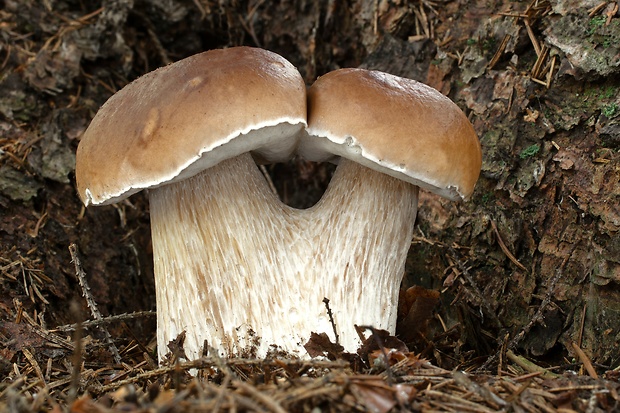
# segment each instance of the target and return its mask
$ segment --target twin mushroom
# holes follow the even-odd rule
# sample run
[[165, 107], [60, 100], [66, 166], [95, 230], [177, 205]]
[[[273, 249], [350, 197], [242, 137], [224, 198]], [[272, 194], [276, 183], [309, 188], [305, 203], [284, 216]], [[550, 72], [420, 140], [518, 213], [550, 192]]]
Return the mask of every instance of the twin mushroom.
[[[102, 106], [83, 136], [77, 152], [76, 179], [80, 197], [87, 206], [114, 203], [148, 187], [149, 191], [157, 307], [157, 339], [160, 359], [167, 353], [167, 343], [186, 330], [185, 352], [189, 359], [200, 357], [205, 341], [223, 356], [233, 356], [253, 347], [258, 357], [264, 357], [274, 348], [305, 357], [304, 346], [313, 331], [335, 338], [323, 298], [328, 297], [342, 347], [354, 353], [361, 342], [354, 325], [370, 325], [394, 333], [399, 288], [414, 227], [419, 186], [453, 200], [469, 198], [481, 169], [481, 153], [478, 139], [469, 121], [455, 104], [435, 90], [420, 83], [380, 72], [357, 69], [340, 69], [322, 76], [308, 90], [295, 66], [280, 56], [262, 49], [239, 47], [198, 54], [154, 71], [125, 86]], [[270, 189], [256, 163], [283, 162], [296, 155], [311, 161], [338, 161], [338, 167], [322, 199], [311, 208], [302, 210], [286, 206]]]

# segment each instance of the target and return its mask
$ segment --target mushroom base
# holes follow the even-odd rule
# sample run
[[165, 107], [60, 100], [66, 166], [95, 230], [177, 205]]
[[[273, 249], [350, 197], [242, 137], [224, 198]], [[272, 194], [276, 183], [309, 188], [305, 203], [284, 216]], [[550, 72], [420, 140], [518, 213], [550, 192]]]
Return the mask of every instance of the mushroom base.
[[153, 190], [150, 194], [152, 230], [158, 317], [158, 345], [160, 361], [167, 352], [167, 343], [186, 330], [185, 352], [189, 360], [200, 357], [205, 341], [223, 356], [245, 356], [264, 357], [272, 350], [282, 350], [301, 357], [308, 357], [303, 345], [308, 341], [311, 332], [324, 333], [336, 341], [323, 299], [329, 299], [341, 345], [348, 351], [355, 352], [361, 343], [354, 325], [370, 325], [394, 333], [399, 289], [417, 211], [417, 187], [349, 161], [342, 159], [326, 192], [316, 206], [303, 210], [287, 207], [271, 191], [249, 153], [225, 161], [189, 179]]

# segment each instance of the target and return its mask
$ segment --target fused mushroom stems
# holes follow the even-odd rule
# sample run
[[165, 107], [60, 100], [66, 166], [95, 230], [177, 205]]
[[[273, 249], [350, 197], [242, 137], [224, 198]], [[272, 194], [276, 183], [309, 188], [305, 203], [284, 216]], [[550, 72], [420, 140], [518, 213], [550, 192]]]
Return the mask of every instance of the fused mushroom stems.
[[[368, 324], [394, 332], [398, 292], [416, 213], [418, 185], [454, 199], [469, 197], [480, 169], [480, 147], [472, 127], [456, 105], [432, 89], [413, 81], [373, 71], [346, 68], [323, 76], [309, 89], [307, 109], [305, 84], [296, 69], [280, 56], [260, 49], [234, 48], [202, 53], [143, 76], [114, 95], [93, 119], [78, 148], [76, 172], [79, 193], [86, 205], [112, 203], [149, 187], [158, 315], [158, 345], [160, 358], [165, 355], [168, 342], [186, 330], [185, 352], [190, 359], [200, 356], [204, 339], [226, 357], [249, 351], [262, 358], [275, 347], [304, 357], [303, 345], [313, 331], [335, 337], [322, 298], [329, 297], [343, 347], [354, 352], [360, 342], [353, 325]], [[302, 211], [286, 206], [270, 191], [254, 160], [277, 162], [293, 157], [296, 147], [299, 154], [313, 161], [339, 160], [339, 165], [323, 198], [313, 207]]]

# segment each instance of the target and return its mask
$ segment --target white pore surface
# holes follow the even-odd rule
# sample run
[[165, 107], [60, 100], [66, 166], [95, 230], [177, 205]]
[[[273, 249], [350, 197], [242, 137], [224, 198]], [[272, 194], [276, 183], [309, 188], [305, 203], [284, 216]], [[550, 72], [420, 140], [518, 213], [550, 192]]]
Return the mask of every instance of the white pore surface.
[[303, 346], [308, 340], [311, 332], [324, 333], [336, 341], [322, 298], [329, 298], [341, 344], [349, 351], [357, 351], [360, 341], [353, 325], [370, 325], [393, 333], [395, 329], [398, 294], [417, 210], [417, 187], [343, 159], [322, 199], [312, 209], [300, 210], [287, 207], [272, 193], [249, 153], [223, 162], [189, 179], [153, 190], [150, 196], [158, 314], [158, 344], [160, 360], [167, 352], [167, 343], [186, 330], [185, 352], [189, 359], [199, 358], [205, 340], [223, 356], [247, 355], [248, 350], [257, 350], [252, 356], [263, 357], [274, 347], [308, 358]]
[[[140, 164], [134, 166], [130, 159], [126, 163], [132, 166], [123, 165], [127, 170], [123, 172], [127, 175], [136, 175], [142, 178], [130, 180], [131, 184], [120, 187], [112, 185], [104, 187], [108, 191], [113, 188], [111, 192], [100, 192], [93, 193], [89, 187], [85, 189], [84, 201], [85, 205], [105, 205], [118, 202], [146, 188], [155, 188], [175, 182], [184, 180], [214, 166], [220, 162], [243, 153], [250, 152], [270, 162], [282, 162], [291, 158], [298, 144], [299, 137], [306, 124], [304, 119], [284, 117], [263, 122], [259, 122], [245, 129], [235, 131], [210, 145], [196, 148], [195, 152], [175, 168], [170, 169], [167, 174], [154, 175], [141, 172]], [[157, 115], [155, 110], [149, 123], [157, 124]], [[170, 150], [174, 152], [175, 144], [170, 142]]]
[[[415, 165], [417, 170], [408, 169], [405, 163], [399, 164], [389, 160], [379, 158], [360, 141], [353, 136], [344, 136], [333, 133], [329, 130], [319, 129], [312, 127], [307, 127], [306, 133], [302, 134], [297, 152], [304, 159], [317, 162], [333, 161], [339, 158], [346, 158], [360, 164], [427, 190], [454, 201], [464, 199], [461, 189], [451, 183], [447, 176], [433, 176], [419, 167], [428, 161], [422, 154], [418, 154], [419, 163]], [[434, 156], [438, 158], [441, 154], [435, 152]]]

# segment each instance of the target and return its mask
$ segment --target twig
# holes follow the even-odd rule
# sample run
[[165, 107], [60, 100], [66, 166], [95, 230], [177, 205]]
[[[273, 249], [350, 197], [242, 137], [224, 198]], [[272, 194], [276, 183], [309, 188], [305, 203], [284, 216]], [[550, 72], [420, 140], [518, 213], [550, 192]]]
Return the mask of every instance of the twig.
[[[85, 273], [82, 268], [79, 258], [76, 244], [72, 243], [69, 247], [70, 254], [75, 267], [76, 273], [79, 283], [82, 288], [82, 293], [87, 302], [87, 306], [90, 308], [92, 316], [97, 320], [103, 319], [103, 317], [98, 309], [97, 305], [90, 291], [90, 288], [87, 282]], [[109, 331], [103, 326], [100, 328], [104, 335], [106, 343], [109, 347], [109, 349], [113, 356], [116, 363], [121, 365], [122, 359], [116, 346], [113, 341]]]
[[[115, 322], [128, 320], [143, 317], [151, 317], [156, 316], [156, 312], [152, 311], [139, 311], [137, 312], [129, 313], [125, 313], [106, 317], [102, 317], [101, 319], [85, 321], [81, 323], [81, 327], [85, 329], [92, 327], [99, 326], [103, 324], [109, 324]], [[53, 332], [59, 331], [64, 332], [74, 331], [77, 327], [78, 323], [74, 324], [71, 324], [59, 326], [52, 330], [49, 331]]]
[[611, 23], [612, 18], [617, 14], [620, 7], [620, 2], [619, 4], [616, 0], [616, 3], [611, 10], [609, 10], [605, 13], [607, 17], [605, 24], [605, 26], [609, 26]]
[[447, 411], [458, 411], [463, 412], [467, 411], [474, 412], [485, 412], [492, 413], [498, 411], [495, 409], [491, 409], [478, 403], [467, 400], [455, 394], [446, 393], [430, 389], [423, 389], [417, 398], [423, 398], [427, 396], [435, 397], [441, 400], [450, 402], [452, 409]]
[[556, 56], [555, 54], [552, 58], [549, 71], [547, 73], [546, 86], [548, 90], [550, 88], [556, 61]]
[[507, 333], [502, 341], [502, 345], [499, 354], [499, 360], [497, 368], [497, 375], [500, 376], [502, 375], [502, 371], [505, 365], [504, 355], [505, 355], [507, 351], [507, 347], [509, 340], [509, 334]]
[[[70, 386], [68, 394], [68, 403], [71, 404], [76, 400], [78, 394], [80, 382], [80, 377], [82, 361], [82, 345], [83, 329], [79, 327], [79, 322], [78, 327], [75, 332], [74, 337], [74, 351], [72, 359], [73, 368], [72, 368], [70, 380]], [[77, 303], [73, 301], [71, 308], [76, 315], [78, 315], [79, 311]]]
[[[330, 322], [332, 326], [335, 337], [335, 344], [339, 346], [339, 336], [337, 332], [336, 324], [334, 320], [333, 314], [329, 305], [330, 300], [328, 298], [324, 297], [322, 301], [325, 305], [326, 309]], [[348, 269], [348, 264], [347, 267]]]
[[506, 34], [502, 40], [492, 59], [491, 60], [488, 65], [488, 69], [493, 69], [493, 67], [497, 64], [504, 52], [506, 48], [508, 43], [512, 37], [510, 34]]
[[287, 413], [278, 402], [263, 392], [258, 391], [254, 386], [249, 385], [249, 384], [239, 380], [234, 380], [233, 383], [234, 386], [248, 394], [260, 402], [266, 407], [270, 410], [276, 413]]
[[456, 383], [466, 388], [470, 392], [477, 394], [484, 399], [495, 408], [503, 407], [507, 405], [507, 402], [488, 388], [480, 385], [471, 380], [466, 373], [457, 370], [453, 372], [453, 377]]
[[596, 6], [588, 10], [588, 17], [592, 18], [593, 17], [600, 11], [607, 6], [608, 2], [609, 1], [603, 1]]
[[31, 327], [33, 332], [43, 338], [50, 343], [54, 344], [60, 348], [63, 348], [70, 351], [74, 351], [74, 346], [72, 342], [66, 340], [53, 333], [46, 330], [36, 323], [35, 321], [27, 312], [23, 311], [23, 306], [21, 302], [16, 298], [14, 298], [14, 305], [16, 309], [18, 315], [18, 319], [14, 322], [18, 325], [21, 321], [21, 319], [25, 320]]
[[578, 385], [562, 386], [550, 388], [547, 391], [550, 393], [556, 393], [571, 392], [583, 390], [592, 390], [596, 391], [605, 389], [605, 387], [599, 384], [594, 384], [590, 385]]
[[292, 388], [284, 394], [280, 395], [274, 399], [282, 404], [290, 405], [296, 402], [319, 395], [323, 395], [339, 391], [338, 387], [334, 386], [328, 386], [335, 381], [335, 376], [332, 372], [316, 380], [311, 382], [307, 385], [302, 387], [301, 386]]
[[231, 376], [229, 375], [225, 375], [224, 380], [220, 386], [219, 387], [217, 392], [217, 396], [215, 398], [215, 404], [211, 411], [215, 412], [220, 411], [220, 406], [222, 405], [224, 398], [226, 394], [225, 390], [227, 389], [231, 381]]
[[[547, 59], [550, 49], [543, 45], [541, 48], [541, 53], [538, 57], [531, 70], [530, 77], [541, 81], [540, 76], [544, 70], [549, 67], [543, 67], [543, 65]], [[541, 84], [546, 85], [546, 81]]]
[[516, 355], [512, 351], [508, 350], [506, 353], [508, 359], [530, 373], [535, 373], [539, 374], [544, 378], [556, 378], [561, 376], [548, 370], [522, 357]]
[[575, 343], [571, 341], [571, 345], [573, 349], [582, 363], [589, 375], [595, 379], [598, 379], [598, 375], [595, 370], [589, 358], [581, 348]]
[[22, 352], [28, 361], [34, 369], [37, 376], [39, 380], [45, 384], [45, 379], [42, 371], [40, 367], [40, 366], [31, 352], [26, 348], [22, 348]]
[[350, 364], [343, 360], [334, 361], [318, 360], [301, 360], [295, 359], [285, 360], [279, 359], [267, 360], [239, 358], [224, 360], [218, 357], [205, 357], [194, 360], [185, 362], [181, 362], [176, 365], [161, 367], [151, 371], [147, 371], [130, 378], [112, 383], [104, 386], [94, 385], [89, 389], [96, 393], [103, 393], [114, 390], [127, 384], [132, 384], [142, 380], [149, 379], [167, 374], [180, 370], [204, 369], [214, 367], [218, 367], [224, 371], [227, 369], [234, 378], [234, 374], [230, 369], [231, 366], [274, 366], [289, 365], [296, 366], [300, 365], [305, 366], [310, 366], [318, 369], [347, 368]]
[[525, 18], [524, 22], [528, 36], [534, 48], [536, 55], [539, 56], [541, 55], [541, 47], [532, 29], [530, 24], [529, 19]]
[[507, 247], [503, 241], [502, 237], [500, 235], [496, 224], [493, 220], [489, 220], [496, 236], [496, 239], [500, 247], [504, 253], [510, 260], [514, 264], [520, 269], [524, 271], [527, 271], [526, 267], [522, 264], [516, 258]]

